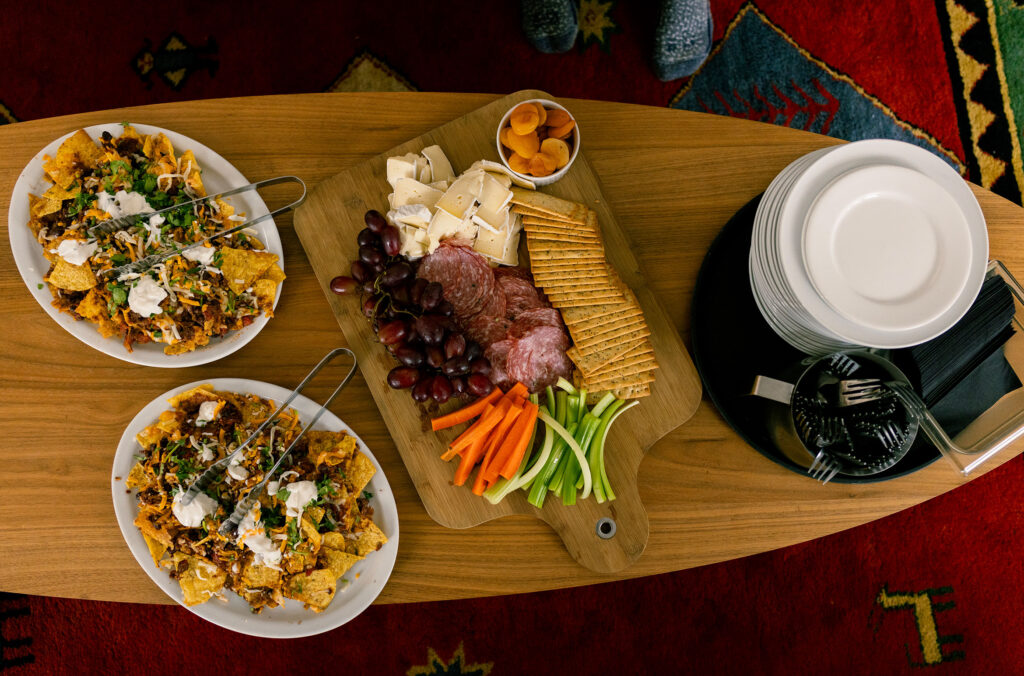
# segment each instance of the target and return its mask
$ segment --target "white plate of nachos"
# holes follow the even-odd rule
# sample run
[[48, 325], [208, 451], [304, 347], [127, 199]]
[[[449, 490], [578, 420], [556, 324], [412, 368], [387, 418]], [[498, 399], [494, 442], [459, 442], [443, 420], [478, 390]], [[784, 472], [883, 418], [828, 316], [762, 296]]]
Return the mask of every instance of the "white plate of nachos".
[[242, 454], [246, 457], [185, 508], [174, 496], [208, 466], [231, 451], [234, 428], [242, 440], [291, 393], [282, 387], [248, 379], [221, 378], [187, 384], [162, 394], [143, 408], [127, 427], [115, 453], [111, 484], [115, 515], [126, 542], [141, 567], [167, 595], [202, 618], [233, 631], [268, 638], [311, 636], [343, 625], [365, 610], [381, 592], [393, 569], [398, 549], [399, 523], [393, 493], [376, 459], [358, 436], [328, 410], [294, 450], [247, 523], [243, 521], [237, 536], [221, 539], [216, 530], [236, 502], [278, 458], [267, 450], [283, 448], [320, 406], [299, 395], [279, 421]]
[[[196, 241], [233, 225], [267, 214], [267, 206], [254, 190], [199, 209], [184, 209], [157, 217], [146, 217], [145, 213], [247, 184], [249, 180], [219, 154], [193, 139], [160, 127], [114, 123], [87, 127], [54, 140], [32, 158], [16, 182], [9, 211], [9, 235], [16, 264], [32, 296], [57, 323], [81, 341], [109, 355], [132, 363], [160, 367], [188, 367], [219, 359], [243, 347], [266, 325], [281, 294], [283, 251], [279, 235], [271, 219], [211, 247], [196, 247], [190, 257], [177, 256], [135, 278], [115, 279], [98, 273], [164, 248], [168, 243]], [[90, 239], [85, 230], [92, 225], [112, 217], [139, 214], [138, 224], [119, 232]]]

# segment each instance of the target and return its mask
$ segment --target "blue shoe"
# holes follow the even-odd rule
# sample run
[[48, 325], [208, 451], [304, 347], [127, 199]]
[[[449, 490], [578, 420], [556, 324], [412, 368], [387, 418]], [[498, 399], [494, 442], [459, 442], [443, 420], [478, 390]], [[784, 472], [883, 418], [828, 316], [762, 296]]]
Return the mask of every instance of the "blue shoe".
[[713, 23], [708, 0], [664, 0], [659, 21], [655, 34], [653, 60], [653, 69], [658, 79], [666, 82], [688, 76], [697, 70], [706, 59], [712, 47]]
[[572, 48], [578, 33], [578, 3], [571, 0], [521, 0], [521, 20], [524, 34], [533, 47], [543, 53], [563, 53]]

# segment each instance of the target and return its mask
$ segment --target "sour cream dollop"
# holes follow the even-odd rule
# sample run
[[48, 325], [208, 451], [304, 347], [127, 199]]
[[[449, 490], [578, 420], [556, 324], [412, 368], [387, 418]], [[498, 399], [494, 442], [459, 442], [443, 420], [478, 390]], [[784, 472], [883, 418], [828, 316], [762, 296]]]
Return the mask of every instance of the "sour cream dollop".
[[202, 426], [216, 419], [220, 408], [220, 402], [216, 401], [205, 401], [200, 405], [196, 419], [196, 426]]
[[317, 497], [318, 491], [314, 482], [310, 481], [298, 481], [283, 487], [289, 492], [289, 496], [286, 501], [286, 515], [298, 518], [301, 517], [302, 511], [311, 501]]
[[145, 213], [150, 213], [155, 211], [148, 203], [144, 195], [134, 191], [130, 193], [120, 189], [114, 196], [104, 191], [97, 194], [97, 208], [104, 211], [114, 218]]
[[248, 478], [249, 474], [248, 470], [239, 464], [242, 459], [241, 454], [237, 455], [229, 463], [227, 474], [236, 481], [243, 481]]
[[70, 264], [75, 265], [81, 265], [87, 261], [98, 249], [98, 244], [74, 240], [62, 240], [56, 250], [57, 255]]
[[212, 247], [197, 246], [181, 252], [185, 259], [199, 263], [207, 267], [212, 264], [216, 249]]
[[129, 307], [134, 312], [144, 317], [162, 313], [163, 309], [159, 305], [167, 296], [166, 290], [149, 276], [143, 275], [130, 290], [128, 296]]
[[235, 544], [243, 544], [254, 553], [254, 563], [267, 565], [269, 567], [277, 569], [282, 557], [281, 551], [274, 544], [266, 534], [261, 520], [256, 517], [257, 509], [253, 509], [243, 519], [238, 528], [238, 537]]
[[218, 505], [217, 501], [203, 493], [199, 493], [190, 504], [184, 506], [180, 503], [184, 493], [178, 493], [174, 498], [172, 504], [172, 512], [183, 527], [195, 528], [200, 526], [204, 518], [215, 513]]

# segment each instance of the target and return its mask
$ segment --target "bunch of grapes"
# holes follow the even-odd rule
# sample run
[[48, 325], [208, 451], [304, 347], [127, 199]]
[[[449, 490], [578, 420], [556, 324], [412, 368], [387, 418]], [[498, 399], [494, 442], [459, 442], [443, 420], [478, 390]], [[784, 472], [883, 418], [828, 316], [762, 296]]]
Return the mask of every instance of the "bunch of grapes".
[[388, 385], [396, 389], [411, 389], [413, 399], [418, 402], [435, 401], [441, 405], [454, 396], [479, 397], [488, 394], [494, 387], [489, 378], [491, 367], [479, 344], [466, 338], [452, 317], [453, 306], [443, 298], [443, 288], [439, 283], [417, 278], [415, 264], [399, 254], [401, 247], [400, 233], [376, 209], [365, 213], [366, 227], [358, 234], [359, 258], [351, 264], [350, 276], [338, 276], [331, 280], [331, 290], [338, 295], [351, 295], [362, 292], [362, 312], [372, 323], [378, 339], [400, 363], [387, 374]]

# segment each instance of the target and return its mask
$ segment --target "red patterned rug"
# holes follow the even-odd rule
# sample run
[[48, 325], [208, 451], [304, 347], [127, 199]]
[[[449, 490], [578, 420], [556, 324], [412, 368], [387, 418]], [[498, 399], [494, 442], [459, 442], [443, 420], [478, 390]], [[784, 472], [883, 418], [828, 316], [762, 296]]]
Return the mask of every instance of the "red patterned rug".
[[[908, 0], [897, 5], [803, 0], [714, 0], [715, 46], [704, 66], [688, 79], [662, 84], [648, 65], [658, 3], [581, 1], [581, 36], [572, 52], [547, 56], [532, 50], [519, 29], [516, 3], [349, 3], [321, 2], [230, 4], [187, 1], [152, 9], [37, 2], [3, 23], [0, 54], [0, 123], [129, 105], [213, 97], [321, 91], [392, 90], [507, 91], [536, 86], [558, 95], [640, 103], [734, 115], [848, 138], [899, 138], [930, 149], [971, 179], [1019, 203], [1024, 189], [1021, 130], [1024, 119], [1024, 4], [1019, 0]], [[701, 569], [600, 586], [495, 599], [373, 607], [353, 622], [327, 635], [285, 642], [262, 641], [219, 630], [177, 607], [141, 606], [6, 595], [0, 597], [0, 670], [14, 674], [203, 672], [368, 670], [413, 674], [562, 673], [906, 673], [925, 668], [947, 674], [1021, 673], [1024, 570], [1019, 555], [1024, 519], [1018, 500], [1024, 465], [1018, 459], [948, 495], [878, 522], [802, 545]]]

